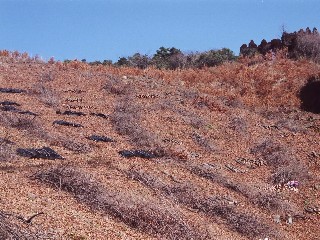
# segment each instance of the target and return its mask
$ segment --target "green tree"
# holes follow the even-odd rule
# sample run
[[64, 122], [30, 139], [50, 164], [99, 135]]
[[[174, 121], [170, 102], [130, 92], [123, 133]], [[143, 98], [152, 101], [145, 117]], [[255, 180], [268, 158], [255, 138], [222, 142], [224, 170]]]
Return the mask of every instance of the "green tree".
[[233, 52], [229, 49], [227, 48], [223, 48], [219, 50], [210, 50], [206, 52], [200, 53], [198, 58], [196, 62], [196, 66], [201, 68], [202, 67], [206, 66], [207, 67], [211, 67], [219, 65], [227, 61], [232, 61], [236, 59], [236, 57]]
[[172, 69], [183, 68], [184, 58], [184, 56], [182, 52], [178, 49], [173, 47], [171, 48], [160, 47], [154, 55], [152, 59], [154, 65], [158, 68]]
[[143, 69], [147, 68], [151, 63], [151, 58], [146, 55], [141, 55], [140, 53], [136, 53], [132, 56], [127, 58], [131, 66]]
[[117, 66], [130, 66], [130, 63], [128, 59], [124, 57], [123, 57], [119, 58], [119, 60], [114, 64]]

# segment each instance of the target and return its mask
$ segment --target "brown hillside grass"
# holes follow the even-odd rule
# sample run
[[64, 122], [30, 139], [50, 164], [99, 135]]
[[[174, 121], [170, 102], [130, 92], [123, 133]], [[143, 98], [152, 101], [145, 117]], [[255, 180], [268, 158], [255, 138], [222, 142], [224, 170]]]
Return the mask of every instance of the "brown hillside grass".
[[[140, 69], [99, 65], [94, 66], [78, 61], [67, 63], [56, 62], [52, 60], [48, 63], [18, 52], [0, 51], [0, 89], [10, 88], [24, 90], [16, 93], [0, 92], [0, 185], [0, 208], [3, 212], [14, 213], [11, 217], [1, 215], [0, 233], [5, 238], [18, 235], [20, 239], [45, 239], [46, 233], [53, 239], [263, 239], [317, 239], [319, 235], [319, 216], [320, 146], [318, 142], [320, 131], [320, 118], [312, 106], [317, 100], [316, 91], [310, 90], [307, 83], [314, 79], [319, 79], [320, 69], [318, 64], [302, 59], [295, 61], [286, 59], [284, 52], [272, 57], [250, 59], [241, 58], [237, 61], [210, 68], [178, 70]], [[36, 148], [52, 147], [63, 159], [36, 159], [19, 156], [16, 151], [20, 148]], [[34, 218], [29, 226], [13, 216], [30, 216], [41, 212], [45, 213]], [[153, 153], [153, 158], [143, 158], [143, 154], [128, 158], [122, 152]], [[110, 142], [92, 141], [89, 136], [101, 136], [114, 140]], [[81, 127], [58, 125], [57, 121], [76, 123]], [[301, 88], [314, 94], [311, 99], [301, 94]], [[38, 228], [42, 235], [34, 235]], [[14, 108], [6, 105], [15, 102]]]

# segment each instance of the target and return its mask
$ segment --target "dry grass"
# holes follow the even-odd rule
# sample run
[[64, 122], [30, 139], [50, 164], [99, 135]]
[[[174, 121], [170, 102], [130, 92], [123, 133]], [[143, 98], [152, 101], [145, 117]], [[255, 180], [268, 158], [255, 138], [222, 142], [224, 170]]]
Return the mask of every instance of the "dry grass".
[[195, 228], [186, 223], [183, 216], [177, 210], [163, 204], [160, 205], [148, 200], [140, 199], [142, 198], [132, 199], [130, 196], [123, 193], [107, 189], [101, 186], [86, 174], [73, 168], [60, 166], [44, 171], [39, 172], [33, 176], [35, 179], [48, 184], [56, 188], [69, 192], [80, 202], [87, 204], [92, 208], [109, 214], [119, 219], [128, 225], [132, 227], [161, 238], [172, 239], [205, 239], [205, 236], [197, 232]]
[[[10, 181], [3, 186], [1, 194], [11, 196], [1, 204], [27, 212], [31, 208], [38, 207], [38, 200], [52, 199], [52, 204], [61, 205], [61, 197], [72, 204], [64, 206], [66, 212], [89, 206], [93, 211], [77, 213], [77, 218], [70, 221], [74, 216], [61, 219], [60, 231], [67, 231], [74, 226], [90, 238], [87, 228], [90, 218], [105, 223], [110, 221], [115, 232], [126, 232], [128, 238], [137, 234], [164, 239], [205, 239], [221, 233], [220, 238], [233, 238], [256, 239], [267, 237], [278, 239], [282, 232], [293, 239], [315, 239], [320, 231], [315, 227], [316, 215], [310, 213], [310, 220], [295, 219], [296, 208], [302, 210], [304, 198], [315, 195], [315, 190], [309, 187], [308, 171], [317, 176], [320, 169], [309, 161], [316, 161], [319, 154], [318, 137], [318, 117], [313, 113], [305, 112], [300, 93], [311, 77], [318, 79], [320, 66], [305, 60], [294, 61], [278, 56], [270, 62], [264, 59], [245, 59], [211, 68], [170, 71], [154, 69], [115, 68], [111, 66], [92, 66], [75, 60], [68, 64], [51, 62], [50, 64], [32, 62], [30, 66], [15, 60], [2, 61], [0, 81], [7, 87], [27, 89], [31, 86], [36, 86], [29, 92], [35, 96], [20, 94], [0, 93], [4, 100], [20, 102], [25, 108], [38, 107], [43, 113], [37, 117], [22, 115], [17, 112], [1, 112], [0, 119], [1, 130], [9, 131], [16, 145], [9, 144], [5, 135], [0, 142], [0, 158], [4, 161], [15, 155], [14, 149], [29, 144], [59, 146], [71, 151], [64, 154], [69, 164], [81, 165], [82, 170], [59, 166], [46, 170], [42, 167], [60, 164], [52, 161], [46, 165], [45, 160], [3, 162], [0, 172], [10, 179], [22, 179], [27, 189], [26, 194], [39, 191], [35, 200], [25, 201], [15, 190], [21, 188], [18, 181]], [[62, 112], [61, 100], [73, 97], [81, 98], [88, 123], [79, 135], [72, 127], [66, 132], [50, 126], [56, 117], [55, 112], [44, 106], [59, 106]], [[165, 158], [147, 161], [121, 158], [117, 152], [127, 149], [150, 150], [160, 149], [165, 154]], [[242, 157], [264, 165], [258, 168], [243, 165], [245, 172], [224, 171], [227, 163]], [[23, 180], [33, 169], [39, 169], [35, 178], [69, 194], [57, 193], [57, 198], [52, 197], [54, 190], [42, 191], [41, 186]], [[118, 141], [112, 144], [104, 143], [91, 145], [85, 137], [94, 134], [111, 136]], [[299, 180], [299, 191], [275, 191], [274, 184], [285, 184], [290, 180]], [[273, 215], [281, 215], [281, 222], [289, 213], [295, 218], [292, 225], [270, 223]], [[107, 239], [105, 228], [95, 224], [91, 232], [103, 232], [96, 239]], [[108, 113], [108, 119], [91, 117], [89, 107], [95, 112]], [[46, 230], [56, 228], [55, 221], [45, 221]], [[85, 173], [97, 173], [101, 184]], [[49, 208], [47, 217], [56, 215], [56, 208]], [[237, 204], [224, 199], [225, 195], [236, 198]], [[206, 232], [211, 233], [211, 227], [216, 228], [213, 235], [207, 236]], [[266, 135], [278, 141], [264, 140]], [[122, 173], [128, 168], [127, 179]], [[64, 116], [71, 121], [75, 116]], [[39, 97], [40, 101], [27, 101]], [[101, 148], [94, 152], [93, 146]], [[105, 215], [113, 216], [110, 220]], [[119, 169], [115, 170], [115, 163]]]

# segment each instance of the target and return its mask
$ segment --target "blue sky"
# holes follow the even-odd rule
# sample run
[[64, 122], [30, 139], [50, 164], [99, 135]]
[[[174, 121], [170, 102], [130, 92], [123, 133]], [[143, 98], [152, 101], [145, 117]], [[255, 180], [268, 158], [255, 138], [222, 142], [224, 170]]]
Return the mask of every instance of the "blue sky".
[[280, 36], [283, 24], [288, 31], [293, 31], [308, 27], [317, 27], [320, 31], [320, 0], [314, 0], [103, 0], [0, 0], [0, 49], [25, 51], [32, 55], [38, 54], [47, 60], [52, 56], [59, 60], [70, 59], [87, 59], [88, 61], [109, 59], [116, 61], [119, 57], [128, 56], [138, 52], [151, 55], [160, 47], [175, 47], [185, 51], [202, 51], [226, 47], [238, 54], [240, 46], [244, 43], [248, 43], [252, 39], [258, 44], [264, 37], [267, 41]]

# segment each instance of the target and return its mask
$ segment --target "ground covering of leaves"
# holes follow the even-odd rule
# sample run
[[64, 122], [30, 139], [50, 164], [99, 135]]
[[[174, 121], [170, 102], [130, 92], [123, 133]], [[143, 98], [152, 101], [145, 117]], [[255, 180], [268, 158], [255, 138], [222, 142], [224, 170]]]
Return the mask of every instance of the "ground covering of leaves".
[[[279, 57], [271, 60], [256, 60], [242, 59], [213, 68], [180, 70], [137, 69], [93, 66], [77, 61], [66, 63], [55, 62], [45, 63], [20, 56], [0, 57], [0, 88], [22, 89], [20, 93], [0, 92], [0, 236], [7, 239], [112, 239], [317, 239], [320, 235], [319, 225], [320, 189], [320, 115], [303, 109], [299, 91], [311, 80], [319, 81], [320, 65], [304, 60], [294, 61]], [[41, 149], [48, 146], [63, 157], [56, 159], [28, 158], [17, 154], [17, 149]], [[137, 154], [128, 158], [120, 154], [125, 149]], [[60, 125], [63, 120], [71, 124]], [[108, 139], [101, 142], [94, 139]]]

